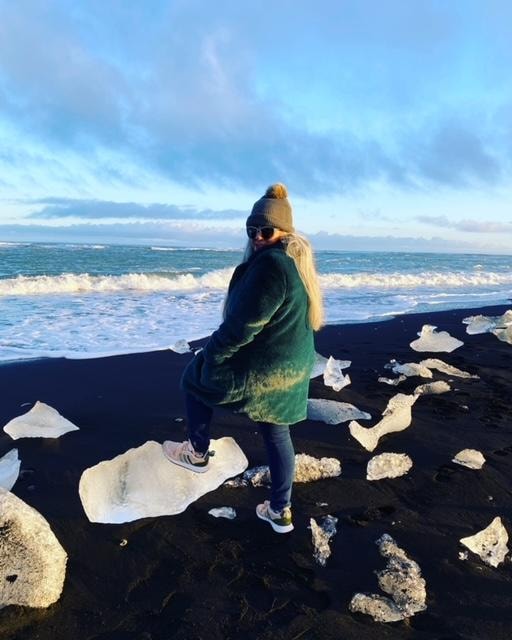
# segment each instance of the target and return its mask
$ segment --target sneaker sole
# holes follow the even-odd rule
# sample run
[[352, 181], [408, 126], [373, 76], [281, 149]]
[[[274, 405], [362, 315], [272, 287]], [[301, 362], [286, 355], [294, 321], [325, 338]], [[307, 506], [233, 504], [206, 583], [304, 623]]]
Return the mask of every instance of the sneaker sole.
[[168, 455], [162, 446], [162, 450], [167, 460], [176, 465], [187, 469], [196, 473], [206, 473], [209, 469], [209, 464], [204, 467], [199, 467], [192, 465], [190, 465], [185, 462], [180, 461], [173, 458]]
[[294, 524], [284, 525], [279, 525], [274, 522], [269, 518], [262, 515], [256, 510], [257, 517], [264, 521], [269, 523], [275, 532], [280, 533], [286, 533], [290, 532], [294, 530]]

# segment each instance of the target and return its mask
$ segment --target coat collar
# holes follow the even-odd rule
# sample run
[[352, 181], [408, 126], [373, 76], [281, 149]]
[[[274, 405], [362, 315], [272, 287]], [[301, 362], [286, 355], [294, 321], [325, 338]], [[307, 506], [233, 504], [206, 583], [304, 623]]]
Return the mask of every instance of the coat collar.
[[275, 243], [261, 248], [253, 253], [247, 262], [252, 262], [256, 257], [261, 255], [271, 250], [285, 250], [285, 247], [282, 241], [279, 241]]

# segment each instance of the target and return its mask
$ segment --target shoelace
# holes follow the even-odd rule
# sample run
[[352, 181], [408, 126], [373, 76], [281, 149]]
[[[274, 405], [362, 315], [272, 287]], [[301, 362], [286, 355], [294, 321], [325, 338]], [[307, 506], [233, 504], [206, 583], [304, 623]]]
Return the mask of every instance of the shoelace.
[[189, 441], [188, 441], [184, 443], [184, 449], [189, 453], [197, 457], [201, 457], [206, 458], [213, 457], [215, 454], [215, 450], [209, 450], [204, 454], [198, 454], [195, 450], [192, 445]]

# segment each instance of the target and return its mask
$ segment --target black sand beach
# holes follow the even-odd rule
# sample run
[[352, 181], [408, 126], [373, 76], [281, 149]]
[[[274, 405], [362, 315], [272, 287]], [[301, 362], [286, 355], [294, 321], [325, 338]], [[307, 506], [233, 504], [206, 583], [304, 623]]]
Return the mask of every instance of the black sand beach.
[[[352, 361], [350, 386], [336, 393], [317, 378], [311, 382], [310, 397], [343, 400], [371, 413], [373, 426], [395, 392], [409, 393], [424, 380], [412, 377], [396, 388], [377, 382], [378, 376], [390, 374], [383, 367], [392, 357], [401, 362], [418, 362], [431, 354], [418, 354], [408, 347], [423, 324], [432, 324], [466, 342], [451, 354], [432, 354], [450, 364], [480, 376], [480, 380], [452, 378], [450, 393], [420, 397], [413, 408], [410, 428], [384, 437], [372, 455], [350, 436], [347, 423], [333, 426], [308, 420], [293, 427], [295, 451], [341, 459], [342, 476], [294, 487], [294, 533], [280, 536], [255, 517], [254, 506], [268, 495], [264, 489], [222, 487], [202, 497], [182, 514], [119, 525], [90, 524], [78, 499], [78, 480], [86, 468], [150, 440], [182, 439], [184, 412], [178, 386], [180, 374], [190, 356], [167, 351], [91, 360], [44, 360], [0, 365], [0, 424], [28, 410], [37, 399], [49, 404], [81, 428], [56, 440], [24, 439], [14, 442], [1, 431], [0, 456], [17, 446], [24, 472], [12, 491], [44, 515], [69, 556], [62, 599], [46, 610], [8, 607], [0, 611], [0, 637], [4, 640], [143, 640], [312, 639], [509, 640], [512, 636], [512, 567], [509, 557], [497, 568], [488, 567], [476, 555], [460, 561], [460, 538], [480, 531], [497, 515], [512, 534], [512, 347], [489, 334], [468, 336], [461, 319], [472, 314], [500, 315], [508, 306], [402, 316], [385, 322], [327, 327], [317, 335], [317, 352]], [[379, 593], [375, 570], [385, 567], [374, 542], [386, 531], [419, 564], [427, 584], [427, 610], [404, 622], [385, 625], [349, 611], [348, 604], [355, 591]], [[221, 410], [217, 413], [212, 436], [232, 435], [246, 453], [250, 466], [265, 463], [263, 448], [250, 420]], [[372, 482], [366, 480], [366, 464], [373, 455], [387, 451], [408, 453], [415, 465], [405, 477]], [[313, 560], [309, 519], [330, 513], [339, 519], [331, 557], [323, 569]], [[463, 448], [479, 449], [488, 461], [480, 472], [451, 463], [454, 455]], [[232, 521], [211, 518], [209, 508], [226, 505], [235, 507], [239, 516]], [[449, 380], [448, 376], [435, 371], [435, 380]]]

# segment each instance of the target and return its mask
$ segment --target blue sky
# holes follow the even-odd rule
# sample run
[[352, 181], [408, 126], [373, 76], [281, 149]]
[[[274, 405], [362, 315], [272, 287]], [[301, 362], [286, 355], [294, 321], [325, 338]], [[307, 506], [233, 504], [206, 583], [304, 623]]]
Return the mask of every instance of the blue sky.
[[277, 0], [273, 2], [116, 0], [0, 0], [0, 240], [45, 240], [148, 242], [238, 246], [249, 207], [272, 181], [287, 183], [298, 229], [310, 236], [317, 248], [512, 252], [512, 3], [504, 0], [327, 1]]

